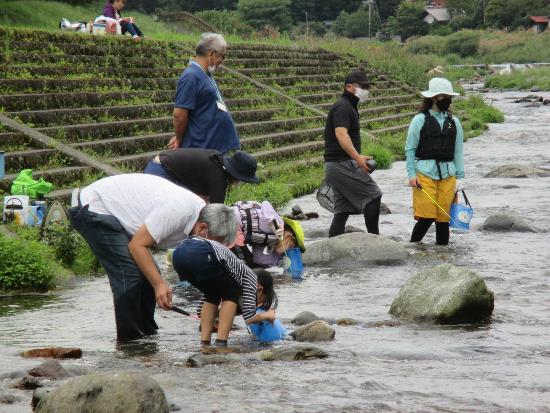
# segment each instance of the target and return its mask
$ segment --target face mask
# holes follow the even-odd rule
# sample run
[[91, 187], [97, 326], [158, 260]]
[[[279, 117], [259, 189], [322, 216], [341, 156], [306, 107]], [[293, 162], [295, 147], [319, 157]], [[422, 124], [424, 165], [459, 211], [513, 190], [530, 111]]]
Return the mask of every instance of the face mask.
[[362, 103], [366, 102], [369, 96], [369, 91], [365, 89], [357, 88], [356, 87], [355, 95], [359, 100], [360, 103]]
[[209, 65], [208, 67], [208, 71], [210, 74], [214, 74], [217, 71], [218, 67], [217, 65]]
[[446, 98], [436, 101], [436, 104], [440, 111], [443, 112], [447, 112], [452, 102], [452, 99], [450, 98]]

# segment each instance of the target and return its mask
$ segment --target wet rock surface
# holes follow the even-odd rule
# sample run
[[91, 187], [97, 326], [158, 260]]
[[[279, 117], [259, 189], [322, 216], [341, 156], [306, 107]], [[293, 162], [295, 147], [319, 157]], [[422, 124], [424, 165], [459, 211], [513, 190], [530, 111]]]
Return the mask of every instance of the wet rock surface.
[[169, 407], [163, 390], [155, 380], [145, 374], [131, 372], [112, 374], [93, 374], [72, 379], [40, 399], [36, 408], [36, 413], [86, 412], [91, 413], [168, 413]]
[[16, 388], [26, 390], [33, 390], [37, 388], [42, 387], [42, 385], [39, 379], [35, 377], [28, 375], [27, 375], [15, 383], [13, 387]]
[[305, 325], [312, 322], [317, 320], [321, 320], [322, 318], [313, 313], [309, 311], [303, 311], [295, 316], [291, 321], [291, 323], [300, 326]]
[[41, 377], [53, 379], [61, 379], [66, 378], [70, 376], [69, 372], [56, 360], [49, 360], [32, 369], [28, 373], [29, 375], [35, 377]]
[[550, 177], [550, 170], [528, 166], [529, 165], [513, 164], [505, 165], [493, 169], [484, 176], [487, 178], [495, 178], [499, 177], [510, 178], [515, 178], [540, 177]]
[[529, 224], [526, 219], [518, 215], [510, 213], [500, 213], [489, 216], [482, 225], [481, 230], [489, 232], [539, 232]]
[[390, 314], [406, 320], [418, 322], [431, 322], [441, 324], [455, 324], [484, 321], [491, 316], [494, 306], [494, 295], [487, 287], [484, 281], [474, 272], [468, 269], [456, 267], [448, 264], [443, 264], [418, 273], [409, 278], [391, 305]]
[[22, 357], [29, 358], [39, 357], [61, 359], [76, 359], [82, 357], [82, 350], [78, 348], [70, 348], [53, 347], [49, 348], [45, 348], [35, 349], [28, 350], [22, 353]]
[[299, 341], [306, 342], [329, 341], [334, 339], [335, 335], [335, 331], [326, 321], [322, 320], [316, 320], [298, 328], [289, 334], [296, 340]]
[[266, 350], [261, 352], [261, 358], [265, 361], [299, 361], [313, 359], [322, 359], [329, 356], [327, 352], [315, 346], [302, 344], [295, 345]]
[[309, 245], [307, 250], [303, 255], [303, 263], [310, 266], [325, 265], [335, 267], [355, 267], [360, 264], [384, 265], [399, 264], [405, 262], [409, 254], [402, 244], [382, 236], [365, 233], [350, 233], [327, 239]]
[[238, 363], [254, 361], [299, 361], [313, 359], [320, 359], [328, 357], [328, 353], [321, 349], [315, 346], [306, 344], [294, 344], [292, 345], [252, 352], [242, 352], [238, 349], [233, 349], [229, 348], [221, 350], [215, 349], [204, 350], [191, 356], [187, 361], [187, 367], [199, 368], [209, 365], [219, 365], [231, 363]]
[[10, 394], [6, 392], [0, 392], [0, 405], [3, 404], [9, 404], [7, 405], [13, 404], [19, 401], [20, 399], [16, 396], [12, 394]]

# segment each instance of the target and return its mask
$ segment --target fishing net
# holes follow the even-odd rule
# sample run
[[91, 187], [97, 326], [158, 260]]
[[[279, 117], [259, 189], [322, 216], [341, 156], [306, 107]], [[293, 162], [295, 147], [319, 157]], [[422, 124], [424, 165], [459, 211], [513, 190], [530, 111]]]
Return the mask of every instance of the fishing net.
[[324, 179], [317, 191], [316, 196], [317, 200], [321, 206], [331, 212], [334, 212], [335, 205], [334, 204], [334, 194], [331, 185], [327, 183]]

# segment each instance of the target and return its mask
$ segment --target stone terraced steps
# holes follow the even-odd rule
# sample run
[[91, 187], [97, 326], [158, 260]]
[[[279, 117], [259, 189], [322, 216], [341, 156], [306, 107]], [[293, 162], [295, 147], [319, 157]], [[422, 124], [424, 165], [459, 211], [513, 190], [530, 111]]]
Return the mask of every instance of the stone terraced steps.
[[[87, 155], [125, 171], [141, 171], [149, 159], [163, 149], [173, 133], [171, 113], [177, 80], [189, 60], [191, 44], [150, 42], [137, 45], [124, 39], [100, 38], [95, 36], [0, 29], [0, 35], [4, 40], [5, 50], [0, 56], [0, 100], [1, 114], [26, 124], [35, 130]], [[356, 66], [332, 52], [259, 44], [230, 45], [224, 69], [215, 76], [241, 136], [242, 148], [252, 153], [267, 166], [257, 172], [264, 178], [308, 167], [321, 168], [325, 114], [342, 91], [345, 74]], [[76, 157], [67, 155], [60, 149], [53, 149], [19, 131], [3, 127], [0, 131], [0, 149], [7, 148], [6, 159], [7, 178], [0, 182], [0, 190], [8, 190], [9, 182], [21, 168], [33, 168], [36, 177], [42, 176], [55, 184], [57, 189], [51, 196], [68, 197], [71, 187], [85, 184], [104, 175], [102, 171], [88, 166]], [[366, 105], [360, 107], [364, 127], [372, 136], [404, 132], [414, 112], [419, 99], [408, 87], [369, 69], [372, 80], [371, 97]]]

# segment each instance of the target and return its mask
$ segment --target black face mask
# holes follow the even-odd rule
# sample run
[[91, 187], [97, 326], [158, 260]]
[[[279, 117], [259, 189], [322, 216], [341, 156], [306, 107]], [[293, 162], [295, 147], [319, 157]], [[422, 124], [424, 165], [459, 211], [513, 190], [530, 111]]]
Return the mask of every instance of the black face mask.
[[452, 100], [449, 96], [449, 98], [445, 98], [440, 100], [435, 101], [438, 108], [441, 112], [447, 112], [452, 102]]

